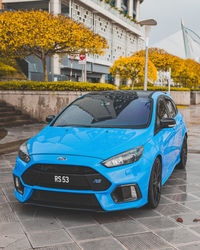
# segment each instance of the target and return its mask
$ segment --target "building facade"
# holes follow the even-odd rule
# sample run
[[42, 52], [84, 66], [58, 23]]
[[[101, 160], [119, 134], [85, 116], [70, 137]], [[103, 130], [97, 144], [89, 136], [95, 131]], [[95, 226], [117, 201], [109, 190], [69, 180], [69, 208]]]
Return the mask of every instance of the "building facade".
[[[87, 55], [87, 80], [91, 82], [107, 82], [112, 79], [109, 76], [109, 69], [113, 64], [114, 61], [120, 57], [130, 56], [135, 52], [143, 48], [143, 39], [140, 25], [136, 24], [135, 20], [139, 21], [139, 15], [140, 5], [144, 0], [61, 0], [2, 0], [4, 8], [13, 10], [20, 9], [42, 9], [55, 14], [62, 14], [70, 17], [77, 21], [85, 24], [86, 26], [107, 39], [109, 47], [102, 56], [94, 55]], [[72, 60], [66, 56], [61, 62], [59, 56], [55, 56], [49, 59], [48, 66], [49, 75], [52, 80], [70, 79], [70, 73], [72, 80], [79, 81], [83, 80], [83, 72], [84, 65], [79, 63], [78, 57]], [[32, 80], [39, 80], [42, 76], [42, 68], [40, 62], [39, 62], [33, 58], [28, 58], [27, 61], [29, 76]]]

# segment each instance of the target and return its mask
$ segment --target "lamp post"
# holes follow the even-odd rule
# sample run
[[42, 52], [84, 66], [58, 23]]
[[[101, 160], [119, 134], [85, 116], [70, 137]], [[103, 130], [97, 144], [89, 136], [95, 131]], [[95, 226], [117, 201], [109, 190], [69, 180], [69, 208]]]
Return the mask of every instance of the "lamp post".
[[149, 40], [149, 35], [151, 30], [151, 26], [155, 26], [157, 25], [157, 21], [153, 19], [147, 19], [149, 20], [144, 20], [137, 23], [141, 25], [141, 26], [145, 26], [145, 52], [146, 50], [145, 55], [145, 65], [144, 82], [144, 90], [147, 91], [147, 87], [148, 73], [148, 56]]

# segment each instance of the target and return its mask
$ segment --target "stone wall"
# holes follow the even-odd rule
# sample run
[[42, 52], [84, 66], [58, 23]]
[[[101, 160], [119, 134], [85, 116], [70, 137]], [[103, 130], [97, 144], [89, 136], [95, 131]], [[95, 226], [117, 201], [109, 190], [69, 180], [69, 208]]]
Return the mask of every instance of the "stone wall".
[[190, 93], [190, 91], [171, 91], [170, 94], [177, 105], [181, 105], [186, 106], [191, 104]]
[[196, 105], [196, 104], [200, 104], [200, 91], [191, 91], [191, 104]]
[[[76, 92], [68, 91], [70, 92], [57, 91], [53, 92], [47, 91], [0, 91], [0, 101], [4, 101], [14, 106], [23, 112], [28, 114], [33, 117], [41, 121], [45, 121], [46, 117], [49, 115], [55, 115], [59, 113], [64, 107], [80, 96], [87, 92]], [[172, 90], [171, 95], [177, 105], [190, 105], [190, 91], [182, 91], [178, 92]], [[199, 92], [198, 98], [200, 98], [200, 94]]]
[[22, 111], [24, 113], [28, 114], [32, 117], [37, 119], [41, 121], [45, 121], [46, 117], [49, 115], [55, 115], [59, 113], [63, 108], [77, 98], [83, 94], [80, 92], [68, 92], [58, 91], [54, 92], [46, 91], [0, 91], [0, 101], [4, 101], [14, 106], [18, 109]]

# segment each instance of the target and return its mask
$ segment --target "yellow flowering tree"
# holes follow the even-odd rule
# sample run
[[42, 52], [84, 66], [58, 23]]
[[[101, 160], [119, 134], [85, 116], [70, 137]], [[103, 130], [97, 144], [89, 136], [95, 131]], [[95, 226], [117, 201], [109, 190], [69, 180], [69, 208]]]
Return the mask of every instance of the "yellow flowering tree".
[[64, 16], [60, 15], [56, 16], [47, 12], [41, 10], [37, 11], [31, 11], [24, 11], [6, 12], [0, 13], [0, 53], [10, 57], [19, 57], [23, 58], [29, 55], [33, 55], [37, 57], [42, 61], [44, 74], [44, 80], [47, 81], [47, 70], [46, 61], [47, 57], [57, 54], [73, 54], [82, 53], [97, 54], [101, 55], [107, 47], [107, 40], [87, 28], [82, 24], [74, 21]]
[[[144, 78], [145, 58], [137, 56], [131, 56], [133, 57], [128, 57], [122, 58], [122, 57], [114, 62], [114, 65], [110, 68], [110, 72], [112, 76], [116, 76], [118, 75], [123, 80], [131, 80], [133, 85], [134, 85], [135, 82], [141, 82], [145, 79]], [[149, 61], [148, 66], [148, 79], [152, 81], [153, 83], [157, 78], [157, 72], [156, 68], [151, 61]]]
[[[168, 71], [170, 67], [171, 69], [171, 75], [174, 82], [180, 84], [185, 85], [185, 87], [196, 87], [200, 86], [200, 64], [195, 61], [191, 59], [186, 59], [186, 60], [168, 53], [165, 50], [156, 48], [150, 48], [149, 51], [149, 58], [155, 66], [156, 67], [158, 71]], [[146, 51], [142, 50], [134, 54], [134, 56], [138, 56], [144, 58], [145, 56], [145, 52]]]
[[181, 82], [187, 87], [191, 87], [189, 88], [196, 87], [200, 86], [200, 64], [195, 61], [191, 59], [187, 59], [185, 60], [184, 61], [184, 65], [181, 69], [181, 70], [177, 76], [177, 81]]

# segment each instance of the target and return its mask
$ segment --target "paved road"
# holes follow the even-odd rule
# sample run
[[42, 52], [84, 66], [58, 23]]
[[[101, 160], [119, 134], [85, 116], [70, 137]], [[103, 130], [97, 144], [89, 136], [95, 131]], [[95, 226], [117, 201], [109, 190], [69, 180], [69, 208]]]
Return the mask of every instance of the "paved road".
[[[104, 214], [100, 214], [85, 212], [75, 212], [63, 210], [40, 208], [28, 205], [19, 204], [16, 200], [13, 194], [13, 188], [11, 172], [15, 162], [16, 153], [12, 153], [0, 156], [0, 249], [22, 250], [25, 249], [50, 249], [54, 250], [59, 249], [78, 250], [82, 249], [89, 250], [112, 250], [129, 249], [133, 250], [158, 249], [170, 249], [191, 250], [200, 249], [200, 222], [192, 222], [196, 218], [200, 218], [200, 106], [192, 106], [188, 108], [181, 109], [188, 126], [189, 140], [189, 157], [186, 170], [175, 170], [173, 174], [164, 187], [161, 202], [159, 206], [156, 210], [150, 210], [146, 208], [135, 209], [127, 211]], [[34, 134], [33, 127], [26, 128], [26, 137], [29, 133]], [[183, 223], [175, 222], [178, 217], [183, 218]], [[14, 138], [11, 136], [4, 139], [4, 143]], [[10, 133], [15, 134], [13, 128]]]

